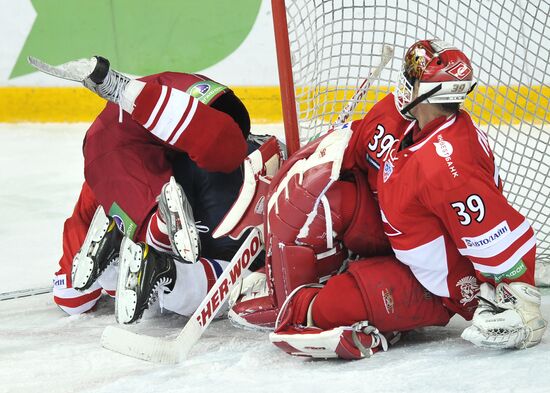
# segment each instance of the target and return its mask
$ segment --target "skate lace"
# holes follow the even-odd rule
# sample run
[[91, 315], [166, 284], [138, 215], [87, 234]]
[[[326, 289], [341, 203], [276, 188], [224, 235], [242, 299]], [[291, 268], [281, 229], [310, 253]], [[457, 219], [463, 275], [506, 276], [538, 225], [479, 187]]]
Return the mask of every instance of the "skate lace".
[[199, 224], [203, 221], [196, 221], [195, 224], [195, 226], [198, 232], [203, 233], [207, 233], [211, 230], [210, 229], [208, 226]]
[[155, 284], [150, 295], [147, 304], [149, 308], [158, 298], [161, 313], [164, 308], [164, 294], [172, 292], [166, 287], [172, 283], [172, 279], [167, 277], [161, 277]]
[[122, 108], [124, 106], [120, 104], [120, 100], [124, 98], [123, 91], [130, 80], [129, 78], [115, 71], [111, 70], [107, 75], [106, 79], [97, 88], [101, 95], [105, 98], [118, 104], [119, 104], [119, 123], [122, 123], [123, 112]]

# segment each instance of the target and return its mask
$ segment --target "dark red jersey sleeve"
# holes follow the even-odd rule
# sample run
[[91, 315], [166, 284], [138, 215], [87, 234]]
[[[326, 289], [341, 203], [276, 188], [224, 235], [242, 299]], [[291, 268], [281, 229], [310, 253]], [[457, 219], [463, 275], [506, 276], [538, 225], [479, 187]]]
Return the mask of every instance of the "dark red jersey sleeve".
[[247, 145], [241, 130], [235, 121], [228, 115], [204, 104], [186, 92], [153, 82], [148, 82], [136, 100], [132, 118], [140, 124], [163, 143], [174, 149], [186, 152], [197, 165], [209, 171], [218, 172], [232, 172], [242, 163], [247, 153]]

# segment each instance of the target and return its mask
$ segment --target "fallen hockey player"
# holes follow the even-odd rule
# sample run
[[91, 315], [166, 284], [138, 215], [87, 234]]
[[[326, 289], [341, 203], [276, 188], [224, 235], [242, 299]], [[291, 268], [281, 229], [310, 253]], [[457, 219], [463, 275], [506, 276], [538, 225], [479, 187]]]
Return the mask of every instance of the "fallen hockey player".
[[[128, 323], [138, 320], [149, 305], [159, 296], [163, 308], [184, 315], [191, 315], [239, 247], [241, 242], [227, 238], [213, 240], [211, 233], [233, 202], [242, 184], [242, 173], [239, 167], [245, 156], [260, 146], [256, 138], [249, 138], [250, 120], [246, 109], [240, 100], [229, 88], [200, 75], [170, 72], [153, 75], [135, 81], [112, 69], [108, 61], [100, 56], [52, 67], [33, 58], [30, 63], [40, 70], [63, 78], [81, 81], [88, 88], [110, 102], [89, 128], [84, 141], [85, 182], [72, 216], [66, 220], [63, 235], [63, 255], [54, 282], [54, 300], [68, 314], [83, 313], [93, 308], [104, 290], [114, 297], [118, 285], [119, 289], [116, 304], [116, 315], [119, 322]], [[119, 260], [123, 261], [119, 276]], [[270, 144], [278, 149], [275, 141]]]

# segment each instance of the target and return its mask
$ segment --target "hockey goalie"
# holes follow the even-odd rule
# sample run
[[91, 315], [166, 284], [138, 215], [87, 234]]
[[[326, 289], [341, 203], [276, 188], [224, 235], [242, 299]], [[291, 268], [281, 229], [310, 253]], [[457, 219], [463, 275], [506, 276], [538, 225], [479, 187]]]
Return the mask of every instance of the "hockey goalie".
[[479, 347], [500, 348], [528, 348], [540, 342], [547, 325], [540, 311], [540, 293], [534, 285], [535, 237], [532, 228], [523, 216], [511, 207], [502, 193], [502, 186], [486, 134], [475, 127], [469, 115], [459, 107], [473, 87], [474, 71], [467, 56], [455, 47], [438, 40], [423, 40], [413, 44], [407, 51], [396, 90], [378, 102], [362, 120], [347, 123], [300, 150], [272, 177], [255, 176], [255, 180], [270, 185], [252, 188], [239, 208], [230, 210], [218, 234], [229, 233], [236, 236], [246, 224], [263, 226], [267, 256], [265, 274], [253, 273], [232, 296], [234, 303], [229, 315], [235, 325], [272, 330], [270, 340], [289, 354], [325, 358], [359, 359], [385, 349], [405, 331], [428, 325], [445, 325], [455, 313], [473, 322], [461, 336]]

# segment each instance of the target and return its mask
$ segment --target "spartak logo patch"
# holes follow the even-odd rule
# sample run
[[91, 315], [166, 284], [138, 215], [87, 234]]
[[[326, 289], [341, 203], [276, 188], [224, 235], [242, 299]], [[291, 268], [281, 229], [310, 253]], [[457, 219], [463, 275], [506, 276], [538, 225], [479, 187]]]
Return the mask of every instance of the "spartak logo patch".
[[449, 68], [444, 71], [447, 72], [447, 73], [460, 80], [464, 80], [466, 77], [472, 73], [472, 69], [465, 63], [461, 61], [459, 61], [453, 65]]

